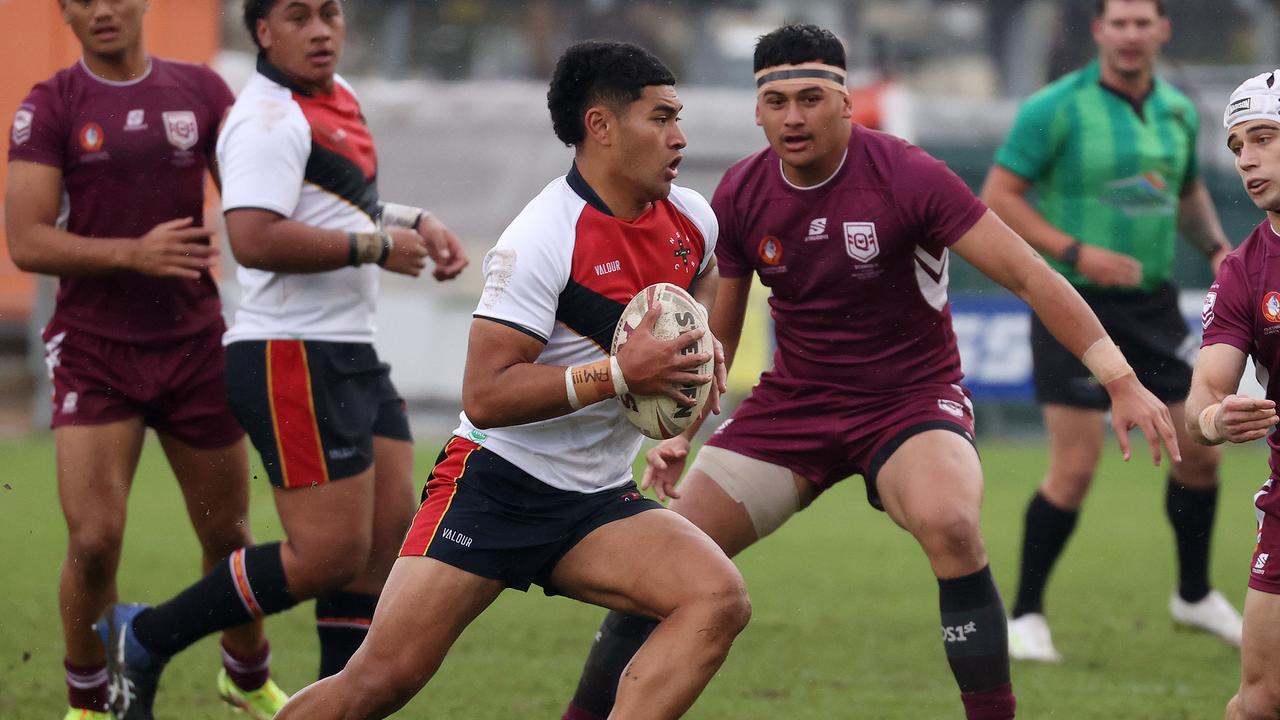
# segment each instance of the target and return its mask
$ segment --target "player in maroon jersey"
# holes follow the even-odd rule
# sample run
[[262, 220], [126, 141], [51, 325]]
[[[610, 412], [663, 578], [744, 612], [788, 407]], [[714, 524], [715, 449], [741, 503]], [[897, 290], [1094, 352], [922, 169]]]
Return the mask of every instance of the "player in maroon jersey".
[[[57, 478], [69, 539], [59, 585], [59, 603], [64, 631], [70, 718], [106, 718], [108, 697], [105, 655], [90, 625], [114, 598], [129, 491], [147, 426], [154, 428], [184, 495], [190, 519], [201, 544], [204, 570], [251, 540], [247, 524], [247, 456], [242, 432], [224, 398], [221, 304], [209, 270], [217, 258], [212, 229], [201, 227], [206, 172], [212, 170], [216, 131], [234, 96], [210, 68], [153, 58], [144, 51], [142, 29], [146, 0], [119, 0], [115, 2], [61, 2], [63, 15], [82, 46], [82, 60], [34, 87], [18, 109], [11, 130], [5, 226], [13, 260], [23, 270], [60, 277], [56, 308], [43, 336], [51, 378]], [[269, 651], [260, 622], [252, 622], [223, 633], [225, 676], [218, 683], [241, 700], [247, 694], [277, 707], [285, 698], [268, 678]], [[129, 688], [111, 688], [126, 697]]]
[[[770, 300], [777, 342], [774, 364], [740, 407], [706, 442], [679, 490], [675, 489], [696, 428], [649, 451], [645, 481], [734, 556], [775, 529], [829, 487], [849, 475], [862, 474], [870, 502], [918, 539], [938, 580], [943, 643], [969, 719], [995, 720], [1014, 717], [1015, 701], [1010, 681], [1005, 618], [978, 527], [983, 474], [974, 445], [972, 410], [962, 377], [947, 299], [947, 268], [950, 249], [1025, 300], [1063, 343], [1093, 369], [1114, 400], [1114, 426], [1127, 460], [1129, 429], [1140, 427], [1158, 464], [1162, 439], [1174, 460], [1179, 455], [1169, 412], [1140, 383], [1080, 296], [992, 213], [943, 163], [896, 137], [851, 124], [842, 45], [830, 32], [810, 25], [790, 25], [763, 36], [756, 47], [757, 117], [770, 146], [730, 167], [712, 199], [722, 232], [717, 254], [721, 277], [710, 325], [731, 360], [739, 339], [753, 272], [773, 291]], [[565, 720], [601, 720], [609, 714], [620, 676], [652, 622], [611, 612], [601, 629]]]
[[[1280, 69], [1250, 78], [1231, 94], [1224, 116], [1228, 147], [1236, 157], [1236, 169], [1252, 202], [1267, 214], [1264, 220], [1222, 263], [1203, 304], [1202, 318], [1204, 333], [1186, 405], [1186, 429], [1198, 442], [1214, 445], [1224, 442], [1243, 443], [1267, 437], [1270, 448], [1269, 476], [1253, 499], [1258, 521], [1257, 545], [1253, 555], [1243, 616], [1242, 677], [1240, 688], [1227, 707], [1226, 720], [1260, 720], [1280, 717], [1280, 557], [1271, 561], [1272, 550], [1280, 552], [1280, 494], [1274, 486], [1280, 474], [1280, 438], [1274, 430], [1277, 423], [1276, 401], [1280, 398], [1280, 235]], [[1265, 386], [1265, 399], [1236, 394], [1248, 358], [1252, 359]]]

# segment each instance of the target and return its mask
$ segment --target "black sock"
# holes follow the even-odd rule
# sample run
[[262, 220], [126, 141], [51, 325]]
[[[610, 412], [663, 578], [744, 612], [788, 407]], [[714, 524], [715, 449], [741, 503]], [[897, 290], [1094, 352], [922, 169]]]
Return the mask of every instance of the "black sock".
[[317, 597], [315, 605], [316, 624], [320, 647], [320, 658], [319, 679], [334, 675], [341, 671], [366, 637], [378, 599], [377, 595], [342, 592], [333, 592]]
[[172, 656], [209, 634], [249, 622], [253, 619], [285, 610], [297, 604], [287, 587], [279, 543], [270, 543], [237, 550], [220, 562], [203, 578], [166, 602], [144, 611], [135, 617], [132, 624], [134, 634], [145, 649], [166, 657]]
[[962, 693], [990, 690], [1010, 682], [1007, 629], [1003, 606], [988, 565], [971, 575], [945, 580], [939, 578], [939, 598], [944, 646], [948, 662]]
[[1025, 516], [1019, 587], [1012, 614], [1016, 618], [1029, 613], [1041, 613], [1043, 609], [1043, 595], [1052, 569], [1074, 529], [1079, 515], [1079, 511], [1061, 509], [1050, 502], [1038, 491], [1029, 503]]
[[1199, 489], [1183, 486], [1170, 477], [1167, 484], [1166, 501], [1166, 511], [1174, 531], [1179, 571], [1179, 595], [1186, 602], [1198, 602], [1210, 593], [1208, 570], [1211, 538], [1217, 504], [1218, 488]]
[[613, 708], [618, 683], [624, 669], [657, 625], [658, 621], [610, 611], [603, 622], [589, 653], [570, 707], [591, 713], [601, 718], [607, 717]]

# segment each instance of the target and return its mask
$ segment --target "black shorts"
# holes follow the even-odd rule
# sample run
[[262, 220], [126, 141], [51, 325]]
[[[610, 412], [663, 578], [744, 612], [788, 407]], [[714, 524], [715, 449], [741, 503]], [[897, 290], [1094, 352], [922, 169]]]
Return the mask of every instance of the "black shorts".
[[409, 441], [411, 436], [404, 402], [389, 379], [389, 365], [380, 362], [371, 344], [291, 340], [236, 341], [226, 347], [226, 384], [229, 403], [235, 416], [248, 433], [274, 486], [285, 488], [308, 487], [357, 475], [373, 464], [373, 436]]
[[401, 556], [426, 556], [479, 576], [499, 580], [509, 587], [526, 592], [531, 584], [540, 585], [548, 595], [558, 594], [549, 581], [556, 564], [579, 542], [600, 526], [650, 510], [665, 510], [660, 504], [642, 495], [633, 481], [613, 489], [588, 494], [554, 489], [495, 454], [466, 439], [453, 436], [441, 452], [424, 489], [422, 502], [400, 551]]
[[[1191, 383], [1191, 359], [1196, 349], [1187, 324], [1178, 306], [1178, 292], [1172, 284], [1167, 283], [1152, 292], [1115, 291], [1079, 289], [1080, 293], [1098, 317], [1107, 332], [1119, 347], [1144, 386], [1165, 403], [1185, 402]], [[1052, 337], [1041, 321], [1032, 314], [1031, 339], [1035, 393], [1039, 403], [1058, 404], [1080, 408], [1106, 410], [1110, 405], [1110, 397], [1080, 361]]]

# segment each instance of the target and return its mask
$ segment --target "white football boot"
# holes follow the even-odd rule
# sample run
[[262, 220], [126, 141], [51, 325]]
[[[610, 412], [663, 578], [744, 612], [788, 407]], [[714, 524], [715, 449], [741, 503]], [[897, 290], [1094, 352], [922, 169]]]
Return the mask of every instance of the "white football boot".
[[1049, 627], [1043, 615], [1038, 613], [1029, 613], [1008, 621], [1008, 641], [1010, 658], [1018, 660], [1049, 663], [1061, 663], [1062, 657], [1054, 647]]
[[1239, 647], [1242, 639], [1242, 616], [1219, 591], [1213, 590], [1203, 599], [1194, 603], [1185, 602], [1175, 591], [1170, 601], [1170, 611], [1175, 624], [1203, 631], [1216, 636], [1228, 644]]

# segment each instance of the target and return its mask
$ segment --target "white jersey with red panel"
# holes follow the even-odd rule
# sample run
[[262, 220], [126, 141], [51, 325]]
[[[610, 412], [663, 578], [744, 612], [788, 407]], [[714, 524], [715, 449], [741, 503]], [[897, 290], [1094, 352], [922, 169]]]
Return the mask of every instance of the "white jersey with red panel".
[[[712, 256], [719, 228], [707, 201], [694, 191], [673, 185], [670, 195], [633, 221], [615, 218], [574, 168], [568, 175], [552, 181], [510, 224], [484, 260], [486, 285], [474, 316], [509, 326], [545, 344], [536, 363], [574, 367], [607, 357], [615, 327], [628, 301], [639, 291], [653, 283], [668, 282], [689, 289]], [[548, 485], [563, 490], [586, 493], [619, 486], [631, 480], [631, 465], [643, 437], [626, 419], [617, 401], [610, 399], [557, 418], [522, 425], [479, 430], [463, 414], [455, 434], [473, 440]]]

